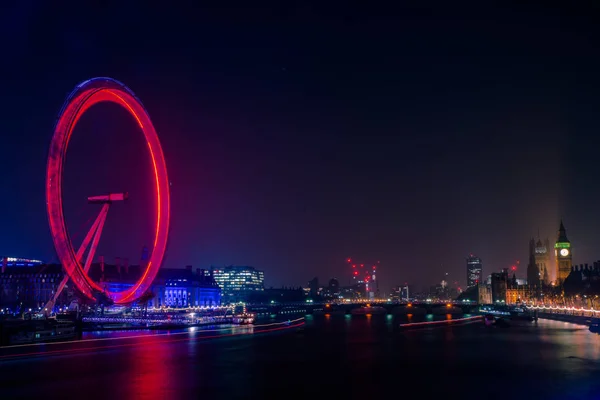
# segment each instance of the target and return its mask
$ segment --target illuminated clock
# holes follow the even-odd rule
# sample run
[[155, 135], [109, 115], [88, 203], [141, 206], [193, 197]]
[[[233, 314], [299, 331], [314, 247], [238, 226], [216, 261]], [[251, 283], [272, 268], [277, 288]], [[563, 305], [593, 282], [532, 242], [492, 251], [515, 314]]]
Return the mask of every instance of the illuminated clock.
[[569, 250], [564, 248], [560, 250], [560, 255], [564, 257], [568, 256], [569, 254]]

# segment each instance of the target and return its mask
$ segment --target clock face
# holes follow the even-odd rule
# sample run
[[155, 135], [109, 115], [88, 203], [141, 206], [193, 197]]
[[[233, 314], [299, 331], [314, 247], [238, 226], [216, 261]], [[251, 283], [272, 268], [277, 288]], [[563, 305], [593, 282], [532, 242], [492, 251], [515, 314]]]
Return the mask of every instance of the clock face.
[[568, 256], [569, 254], [569, 250], [567, 249], [561, 249], [560, 251], [560, 255], [563, 256]]

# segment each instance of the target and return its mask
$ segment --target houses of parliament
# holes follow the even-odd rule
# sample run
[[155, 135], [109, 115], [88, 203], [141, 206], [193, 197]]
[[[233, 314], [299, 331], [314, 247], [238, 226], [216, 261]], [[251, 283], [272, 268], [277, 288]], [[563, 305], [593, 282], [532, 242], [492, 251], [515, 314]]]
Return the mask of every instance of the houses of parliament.
[[549, 240], [546, 238], [544, 242], [538, 237], [538, 240], [531, 238], [529, 244], [529, 260], [527, 270], [527, 281], [529, 286], [533, 288], [540, 288], [551, 285], [562, 286], [566, 279], [572, 271], [572, 261], [571, 244], [567, 237], [563, 222], [561, 221], [556, 241], [554, 245], [554, 255], [551, 262], [551, 249]]
[[[501, 272], [491, 274], [487, 282], [481, 282], [475, 286], [477, 299], [480, 304], [518, 304], [524, 301], [543, 301], [547, 299], [551, 302], [558, 300], [564, 305], [567, 300], [573, 302], [578, 297], [580, 301], [588, 302], [586, 306], [594, 307], [594, 302], [600, 298], [600, 261], [596, 261], [592, 264], [572, 265], [572, 247], [567, 235], [563, 222], [561, 221], [554, 244], [552, 248], [549, 239], [542, 240], [539, 235], [537, 240], [531, 238], [529, 242], [529, 260], [527, 268], [527, 284], [520, 284], [515, 274], [510, 278], [508, 268], [504, 268]], [[480, 259], [477, 259], [480, 267]]]

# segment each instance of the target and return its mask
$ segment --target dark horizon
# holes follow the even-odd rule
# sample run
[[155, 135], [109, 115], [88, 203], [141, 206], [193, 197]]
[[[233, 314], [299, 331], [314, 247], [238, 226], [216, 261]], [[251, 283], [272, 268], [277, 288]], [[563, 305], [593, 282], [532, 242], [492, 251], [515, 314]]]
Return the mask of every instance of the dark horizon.
[[[469, 8], [412, 6], [380, 8], [370, 5], [231, 8], [201, 8], [190, 3], [175, 10], [149, 6], [96, 7], [82, 4], [67, 8], [31, 1], [21, 2], [0, 13], [0, 34], [7, 62], [1, 66], [4, 92], [0, 109], [0, 123], [4, 188], [0, 254], [55, 261], [44, 202], [44, 177], [48, 147], [56, 117], [68, 93], [80, 82], [96, 76], [111, 76], [131, 88], [144, 103], [160, 136], [172, 185], [171, 233], [163, 267], [249, 265], [265, 271], [266, 286], [303, 285], [316, 275], [323, 283], [336, 276], [344, 286], [350, 276], [345, 260], [349, 256], [369, 264], [379, 261], [380, 291], [407, 282], [426, 287], [440, 281], [446, 272], [464, 288], [466, 277], [466, 259], [471, 252], [482, 259], [484, 275], [521, 261], [517, 275], [525, 278], [529, 237], [555, 240], [561, 217], [573, 246], [574, 265], [600, 259], [597, 199], [600, 188], [592, 183], [600, 173], [596, 158], [599, 69], [597, 10], [593, 4], [561, 7], [525, 4], [496, 7], [478, 4]], [[151, 196], [147, 149], [131, 118], [117, 106], [101, 104], [88, 111], [75, 130], [65, 173], [65, 203], [70, 232], [77, 246], [95, 209], [84, 201], [87, 196], [126, 190], [132, 195], [128, 203], [111, 208], [98, 252], [108, 260], [127, 256], [133, 265], [151, 239], [147, 200]]]

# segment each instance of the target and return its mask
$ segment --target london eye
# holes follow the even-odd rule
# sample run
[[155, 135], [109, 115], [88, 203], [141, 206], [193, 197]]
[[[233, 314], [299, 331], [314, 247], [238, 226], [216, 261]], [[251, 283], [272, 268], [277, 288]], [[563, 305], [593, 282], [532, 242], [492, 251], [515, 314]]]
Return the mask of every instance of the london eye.
[[[162, 262], [166, 248], [169, 229], [169, 216], [170, 208], [169, 183], [166, 165], [160, 141], [148, 113], [140, 101], [130, 89], [123, 84], [111, 78], [100, 77], [84, 81], [75, 88], [67, 98], [57, 120], [49, 152], [46, 173], [46, 205], [50, 229], [57, 255], [66, 273], [53, 299], [47, 306], [51, 308], [70, 277], [78, 290], [87, 298], [95, 300], [97, 293], [103, 293], [116, 304], [125, 304], [134, 302], [146, 293], [157, 274]], [[79, 248], [75, 250], [67, 229], [64, 216], [62, 187], [64, 166], [70, 139], [78, 120], [91, 106], [102, 102], [110, 102], [120, 105], [132, 116], [143, 133], [150, 156], [154, 186], [155, 206], [152, 211], [155, 219], [152, 248], [148, 261], [142, 269], [139, 279], [129, 288], [122, 291], [110, 291], [91, 279], [88, 273], [101, 235], [109, 208], [113, 202], [127, 200], [128, 193], [107, 193], [88, 197], [88, 203], [103, 204], [100, 212]]]

